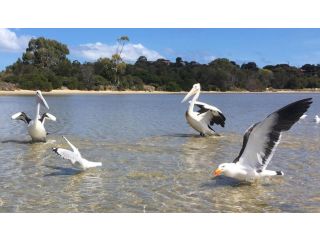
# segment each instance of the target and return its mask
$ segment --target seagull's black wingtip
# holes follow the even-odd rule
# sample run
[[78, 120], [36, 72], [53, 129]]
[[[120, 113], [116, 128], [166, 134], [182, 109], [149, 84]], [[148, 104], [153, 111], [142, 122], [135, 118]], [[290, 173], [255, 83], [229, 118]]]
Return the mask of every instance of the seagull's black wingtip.
[[285, 174], [281, 171], [276, 171], [276, 175], [283, 176]]
[[304, 102], [309, 102], [311, 105], [312, 101], [312, 98], [306, 98], [299, 101]]

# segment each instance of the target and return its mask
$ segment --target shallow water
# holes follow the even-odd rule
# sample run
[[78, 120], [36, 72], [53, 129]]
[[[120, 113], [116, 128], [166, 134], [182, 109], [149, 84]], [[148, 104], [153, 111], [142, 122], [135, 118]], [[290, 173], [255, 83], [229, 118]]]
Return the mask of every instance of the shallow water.
[[[184, 116], [187, 106], [180, 103], [184, 95], [87, 95], [45, 96], [50, 108], [49, 112], [57, 117], [57, 122], [46, 122], [46, 128], [49, 133], [47, 143], [30, 143], [24, 123], [10, 120], [12, 114], [22, 110], [32, 117], [35, 111], [34, 97], [29, 96], [0, 96], [0, 180], [1, 184], [0, 199], [0, 212], [7, 212], [320, 212], [320, 163], [319, 154], [320, 126], [312, 122], [314, 115], [320, 112], [319, 94], [202, 94], [199, 100], [215, 105], [223, 110], [227, 119], [225, 128], [214, 127], [223, 136], [202, 138], [187, 125]], [[315, 99], [308, 113], [307, 119], [298, 123], [288, 132], [283, 135], [282, 140], [268, 168], [272, 170], [284, 170], [285, 176], [281, 179], [274, 179], [251, 184], [242, 184], [223, 177], [212, 180], [211, 172], [219, 163], [232, 161], [240, 151], [243, 133], [251, 124], [261, 120], [275, 110], [293, 101], [311, 96]], [[79, 148], [83, 156], [90, 160], [103, 162], [102, 167], [79, 173], [65, 160], [61, 159], [50, 150], [54, 146], [69, 147], [60, 136], [64, 135]]]

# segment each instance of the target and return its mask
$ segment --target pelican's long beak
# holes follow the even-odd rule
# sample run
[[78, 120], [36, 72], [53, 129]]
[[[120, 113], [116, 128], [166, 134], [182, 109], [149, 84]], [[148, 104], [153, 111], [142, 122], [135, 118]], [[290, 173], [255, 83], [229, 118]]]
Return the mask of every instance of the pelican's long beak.
[[49, 107], [46, 101], [42, 95], [41, 91], [38, 90], [36, 93], [37, 101], [39, 103], [46, 108], [49, 109]]
[[188, 99], [197, 92], [196, 91], [193, 87], [184, 98], [181, 102], [182, 103], [186, 101]]
[[214, 177], [215, 176], [216, 177], [222, 174], [222, 170], [218, 168], [213, 172]]

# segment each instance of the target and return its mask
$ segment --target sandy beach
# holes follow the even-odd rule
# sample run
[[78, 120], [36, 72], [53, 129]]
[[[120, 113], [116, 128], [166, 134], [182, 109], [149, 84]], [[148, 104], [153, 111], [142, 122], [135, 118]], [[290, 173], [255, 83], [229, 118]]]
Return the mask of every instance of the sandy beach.
[[[86, 95], [103, 94], [174, 94], [178, 92], [152, 91], [154, 92], [144, 91], [134, 91], [130, 90], [120, 91], [112, 91], [108, 90], [104, 91], [98, 91], [78, 90], [72, 90], [65, 89], [61, 90], [53, 90], [49, 92], [41, 91], [45, 95], [78, 95], [82, 94]], [[0, 91], [0, 96], [11, 95], [16, 95], [14, 96], [21, 95], [34, 95], [36, 91], [32, 90], [16, 90], [12, 91]]]
[[[99, 91], [77, 90], [72, 90], [64, 89], [62, 90], [53, 90], [49, 92], [41, 92], [45, 95], [77, 95], [82, 94], [86, 95], [97, 94], [183, 94], [188, 93], [183, 91], [179, 92], [157, 91], [135, 91], [131, 90], [119, 91], [109, 91], [111, 90], [103, 91]], [[283, 90], [261, 91], [261, 92], [239, 91], [228, 91], [224, 92], [216, 91], [202, 91], [202, 93], [210, 93], [221, 94], [232, 93], [230, 94], [239, 93], [244, 93], [248, 94], [253, 93], [320, 93], [320, 89], [306, 90], [305, 89], [299, 90], [287, 90], [283, 89]], [[6, 91], [0, 90], [0, 96], [8, 96], [13, 95], [11, 96], [28, 95], [34, 95], [35, 91], [33, 90], [20, 90]]]

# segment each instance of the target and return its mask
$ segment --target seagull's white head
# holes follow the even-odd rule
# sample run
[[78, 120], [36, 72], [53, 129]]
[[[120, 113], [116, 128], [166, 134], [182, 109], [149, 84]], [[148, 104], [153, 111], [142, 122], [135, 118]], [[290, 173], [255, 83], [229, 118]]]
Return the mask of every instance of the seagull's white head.
[[217, 169], [213, 171], [213, 175], [216, 177], [222, 175], [231, 176], [232, 174], [233, 168], [234, 170], [235, 164], [233, 163], [223, 163], [219, 165]]
[[36, 99], [37, 103], [39, 103], [46, 108], [49, 109], [49, 107], [46, 101], [42, 95], [41, 91], [39, 90], [37, 90], [36, 93]]
[[200, 92], [201, 88], [200, 83], [196, 83], [198, 84], [194, 84], [192, 88], [184, 98], [181, 102], [182, 103], [184, 102], [192, 96], [199, 92]]

